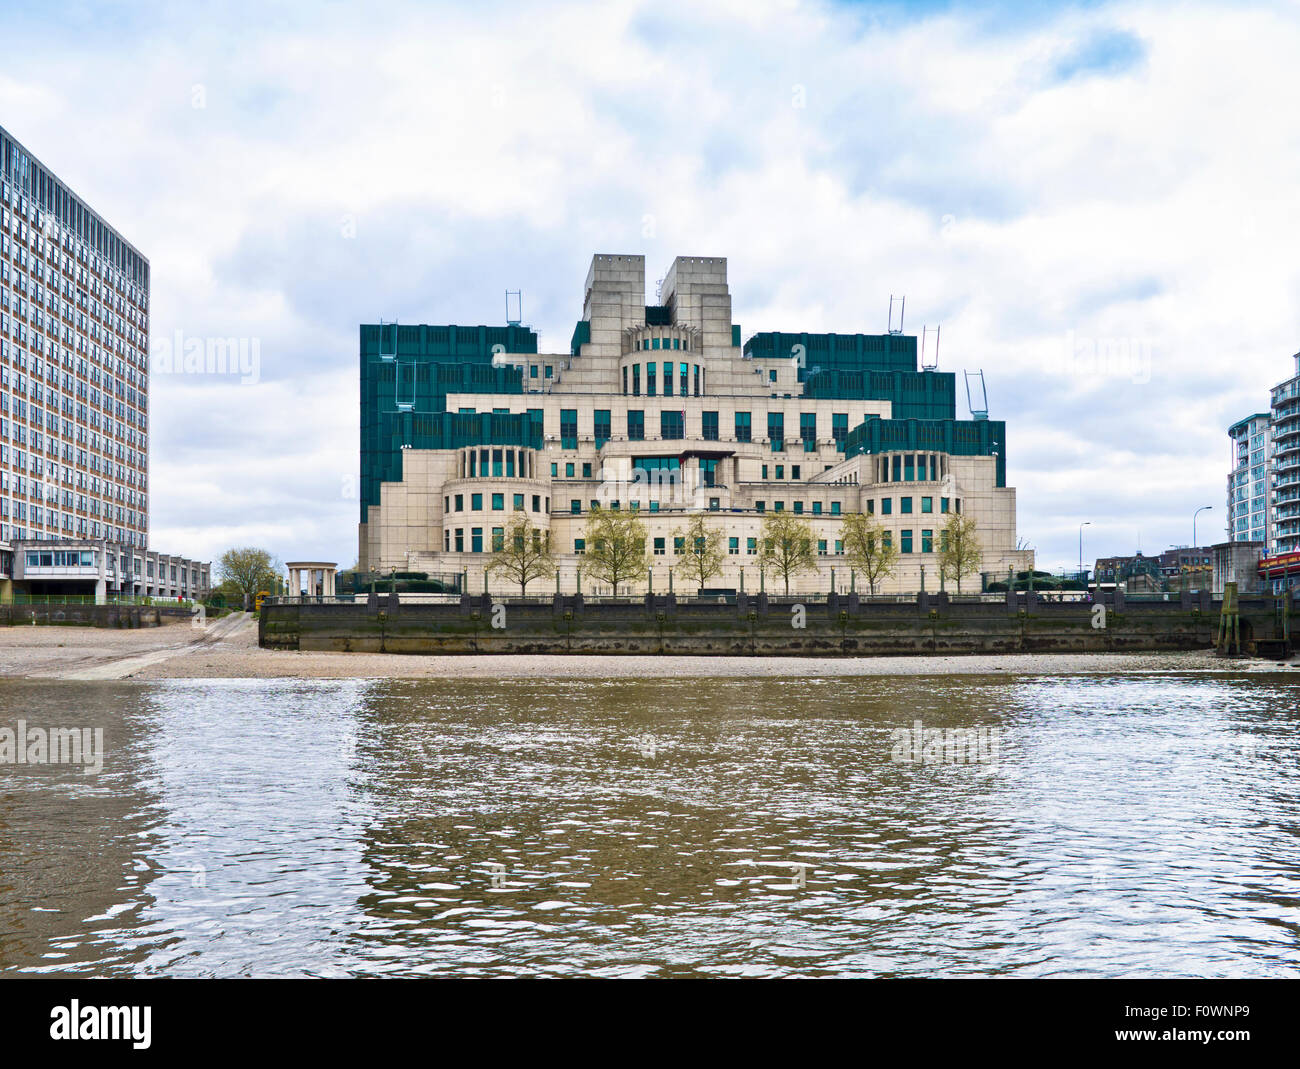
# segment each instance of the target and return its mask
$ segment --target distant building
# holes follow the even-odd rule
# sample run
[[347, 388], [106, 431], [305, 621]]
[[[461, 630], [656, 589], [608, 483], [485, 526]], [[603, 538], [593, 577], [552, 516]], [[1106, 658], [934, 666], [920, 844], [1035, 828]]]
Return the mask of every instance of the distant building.
[[1273, 532], [1273, 454], [1271, 420], [1270, 413], [1257, 413], [1235, 423], [1228, 431], [1232, 443], [1231, 470], [1228, 479], [1228, 540], [1235, 542], [1243, 541], [1270, 544]]
[[1271, 388], [1270, 411], [1253, 414], [1233, 424], [1228, 431], [1232, 444], [1228, 492], [1228, 540], [1263, 542], [1269, 557], [1300, 550], [1300, 352], [1293, 356], [1295, 375]]
[[14, 591], [31, 596], [52, 595], [94, 596], [99, 599], [126, 596], [172, 599], [201, 600], [207, 597], [211, 587], [210, 564], [108, 541], [71, 539], [56, 541], [19, 541], [13, 547], [12, 580]]
[[1300, 550], [1281, 554], [1275, 554], [1262, 558], [1258, 564], [1262, 589], [1273, 594], [1281, 594], [1291, 590], [1300, 589]]
[[1211, 547], [1188, 547], [1183, 546], [1171, 548], [1159, 555], [1157, 559], [1161, 576], [1168, 581], [1176, 579], [1183, 573], [1204, 571], [1212, 568], [1213, 552]]
[[1273, 482], [1273, 535], [1271, 549], [1273, 554], [1287, 553], [1300, 549], [1300, 352], [1294, 356], [1296, 374], [1275, 386], [1271, 393], [1271, 422], [1274, 471]]
[[1146, 556], [1139, 552], [1133, 555], [1099, 558], [1095, 561], [1094, 578], [1098, 584], [1116, 584], [1134, 591], [1146, 590], [1155, 592], [1177, 590], [1182, 586], [1186, 576], [1186, 585], [1192, 589], [1208, 588], [1212, 580], [1214, 553], [1211, 547], [1174, 547], [1156, 556]]
[[1139, 552], [1133, 555], [1098, 558], [1094, 562], [1093, 581], [1095, 585], [1119, 585], [1129, 589], [1149, 590], [1153, 591], [1162, 589], [1162, 577], [1158, 559], [1145, 556]]

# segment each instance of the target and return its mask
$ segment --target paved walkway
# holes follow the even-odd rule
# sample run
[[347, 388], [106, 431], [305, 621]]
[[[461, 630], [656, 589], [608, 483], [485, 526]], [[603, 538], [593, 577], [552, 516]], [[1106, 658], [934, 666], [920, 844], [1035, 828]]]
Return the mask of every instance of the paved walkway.
[[252, 643], [256, 642], [255, 616], [241, 612], [215, 620], [200, 629], [188, 621], [152, 628], [130, 630], [50, 627], [0, 629], [0, 645], [5, 647], [1, 674], [31, 678], [54, 678], [72, 680], [112, 680], [131, 677], [144, 668], [221, 645], [231, 640], [247, 640], [246, 631], [252, 631]]

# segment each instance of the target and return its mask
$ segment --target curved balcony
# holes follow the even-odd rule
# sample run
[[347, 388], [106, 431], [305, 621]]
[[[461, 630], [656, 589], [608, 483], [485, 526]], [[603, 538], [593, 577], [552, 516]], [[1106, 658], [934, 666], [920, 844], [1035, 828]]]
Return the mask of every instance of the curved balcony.
[[455, 464], [455, 474], [451, 476], [451, 480], [476, 479], [518, 479], [523, 480], [541, 478], [540, 472], [545, 471], [539, 451], [520, 446], [481, 445], [458, 449]]
[[[707, 394], [707, 366], [702, 363], [698, 351], [662, 349], [627, 352], [622, 356], [620, 367], [622, 392], [625, 396], [644, 397], [648, 399], [699, 396]], [[670, 380], [665, 387], [664, 371]]]
[[1300, 461], [1293, 461], [1285, 464], [1280, 464], [1274, 469], [1275, 474], [1272, 490], [1277, 491], [1300, 484]]
[[1281, 467], [1291, 467], [1300, 462], [1300, 429], [1297, 432], [1275, 442], [1273, 456], [1275, 469]]
[[622, 351], [624, 355], [635, 352], [699, 352], [701, 348], [701, 334], [698, 328], [686, 325], [668, 325], [656, 326], [648, 325], [644, 327], [630, 327], [623, 333], [623, 347]]
[[1300, 434], [1300, 411], [1291, 415], [1275, 420], [1272, 426], [1272, 437], [1274, 442]]

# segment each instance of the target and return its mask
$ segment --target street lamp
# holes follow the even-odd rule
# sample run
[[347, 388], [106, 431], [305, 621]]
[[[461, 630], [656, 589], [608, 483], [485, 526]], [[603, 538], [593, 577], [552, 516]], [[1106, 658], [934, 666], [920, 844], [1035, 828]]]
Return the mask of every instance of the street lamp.
[[1091, 525], [1091, 521], [1083, 521], [1079, 526], [1079, 578], [1083, 579], [1083, 556], [1082, 529], [1084, 526]]
[[1200, 511], [1211, 510], [1213, 506], [1201, 506], [1203, 507], [1196, 509], [1193, 515], [1193, 540], [1192, 547], [1193, 549], [1197, 548], [1196, 521]]

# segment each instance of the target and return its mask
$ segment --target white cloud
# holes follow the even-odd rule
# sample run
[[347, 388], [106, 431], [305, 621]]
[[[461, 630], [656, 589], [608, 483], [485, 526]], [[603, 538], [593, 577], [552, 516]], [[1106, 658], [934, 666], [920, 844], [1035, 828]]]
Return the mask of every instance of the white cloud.
[[[159, 548], [214, 556], [231, 541], [261, 542], [283, 557], [355, 558], [356, 504], [339, 489], [357, 466], [356, 324], [383, 316], [444, 322], [500, 322], [505, 288], [519, 288], [548, 349], [566, 351], [592, 252], [644, 251], [652, 280], [679, 253], [729, 256], [736, 316], [745, 329], [883, 330], [888, 293], [908, 293], [908, 328], [943, 320], [943, 368], [984, 368], [994, 417], [1008, 420], [1010, 481], [1019, 487], [1020, 528], [1049, 566], [1075, 561], [1078, 521], [1090, 519], [1089, 554], [1131, 551], [1138, 528], [1148, 551], [1189, 539], [1192, 509], [1215, 504], [1200, 529], [1222, 532], [1228, 423], [1265, 405], [1268, 386], [1289, 373], [1298, 330], [1293, 259], [1300, 133], [1286, 94], [1300, 26], [1265, 7], [1146, 4], [1067, 10], [1020, 25], [975, 14], [907, 18], [862, 7], [733, 1], [689, 4], [400, 5], [370, 12], [317, 4], [273, 16], [253, 4], [225, 14], [141, 6], [124, 26], [98, 21], [76, 31], [37, 11], [19, 16], [31, 46], [12, 55], [0, 80], [0, 120], [152, 258], [154, 333], [258, 337], [264, 364], [258, 385], [162, 379], [153, 386], [153, 537]], [[1138, 339], [1150, 345], [1150, 381], [1061, 368], [1064, 339]], [[1121, 59], [1109, 67], [1097, 51], [1117, 41]], [[1081, 55], [1096, 69], [1060, 80]]]

